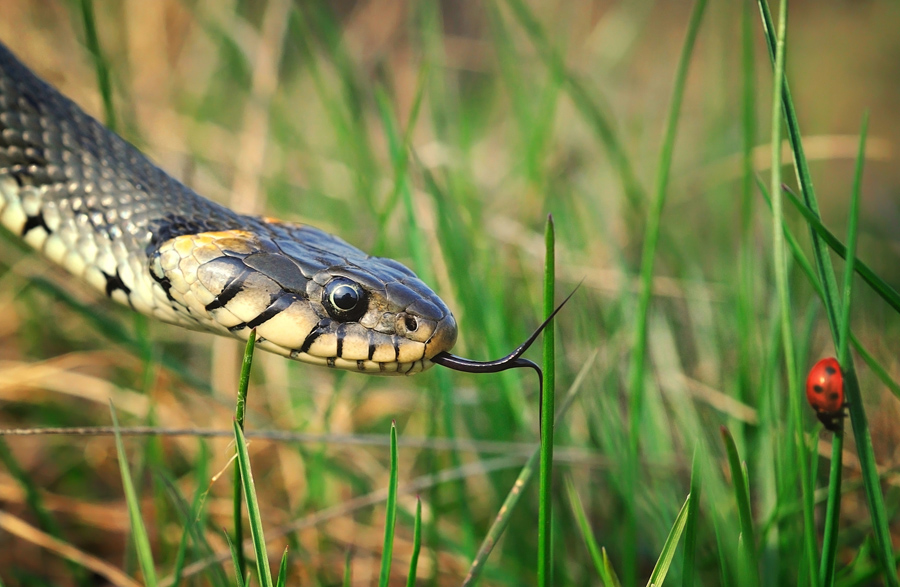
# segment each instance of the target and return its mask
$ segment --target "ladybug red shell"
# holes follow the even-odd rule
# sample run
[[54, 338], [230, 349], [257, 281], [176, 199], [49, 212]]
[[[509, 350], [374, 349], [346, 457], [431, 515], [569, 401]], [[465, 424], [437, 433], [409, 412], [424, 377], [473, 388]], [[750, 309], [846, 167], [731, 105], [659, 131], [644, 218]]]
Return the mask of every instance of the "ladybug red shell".
[[845, 405], [843, 375], [838, 361], [833, 358], [825, 358], [816, 363], [810, 371], [806, 383], [806, 393], [807, 401], [816, 412], [818, 418], [829, 431], [836, 432], [842, 429]]

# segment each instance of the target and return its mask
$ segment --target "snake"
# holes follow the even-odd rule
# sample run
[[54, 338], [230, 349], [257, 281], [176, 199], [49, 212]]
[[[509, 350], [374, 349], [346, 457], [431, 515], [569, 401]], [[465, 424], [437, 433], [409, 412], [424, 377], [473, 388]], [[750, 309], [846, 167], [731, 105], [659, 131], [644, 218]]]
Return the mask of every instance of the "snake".
[[46, 258], [116, 302], [148, 316], [186, 328], [247, 340], [255, 332], [255, 346], [305, 363], [370, 374], [407, 375], [422, 372], [436, 363], [460, 371], [491, 372], [522, 366], [540, 370], [536, 364], [520, 357], [548, 322], [550, 317], [519, 347], [502, 360], [479, 362], [449, 354], [458, 337], [457, 323], [447, 304], [408, 268], [394, 259], [369, 255], [340, 238], [312, 226], [241, 214], [203, 197], [155, 165], [135, 147], [110, 130], [31, 71], [0, 42], [0, 224]]

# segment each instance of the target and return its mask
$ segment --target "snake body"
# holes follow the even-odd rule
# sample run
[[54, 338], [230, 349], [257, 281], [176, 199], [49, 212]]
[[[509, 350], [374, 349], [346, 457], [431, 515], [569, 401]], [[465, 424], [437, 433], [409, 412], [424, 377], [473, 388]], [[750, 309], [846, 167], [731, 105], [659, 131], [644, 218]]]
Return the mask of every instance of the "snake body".
[[434, 356], [452, 348], [457, 336], [456, 321], [444, 302], [408, 268], [391, 259], [370, 256], [335, 236], [310, 226], [242, 215], [202, 197], [154, 165], [140, 151], [109, 130], [37, 76], [0, 43], [0, 223], [40, 253], [116, 301], [162, 321], [246, 340], [256, 328], [258, 347], [308, 363], [377, 374], [408, 374], [428, 369]]

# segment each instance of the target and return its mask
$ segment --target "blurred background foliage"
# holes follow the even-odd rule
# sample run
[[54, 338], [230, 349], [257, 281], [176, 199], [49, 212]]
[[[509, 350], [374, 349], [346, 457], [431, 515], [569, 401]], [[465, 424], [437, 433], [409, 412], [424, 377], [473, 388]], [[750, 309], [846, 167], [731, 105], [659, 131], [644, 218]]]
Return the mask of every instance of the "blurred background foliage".
[[[765, 585], [798, 583], [800, 544], [799, 488], [792, 460], [772, 267], [770, 212], [743, 170], [743, 145], [749, 133], [754, 173], [767, 174], [771, 75], [755, 5], [750, 7], [752, 63], [742, 59], [743, 2], [710, 2], [691, 63], [656, 262], [639, 430], [640, 463], [628, 462], [630, 364], [641, 248], [675, 70], [690, 11], [689, 2], [560, 0], [398, 1], [96, 0], [93, 4], [120, 133], [201, 194], [239, 210], [313, 224], [371, 252], [408, 263], [450, 304], [461, 327], [457, 353], [484, 360], [508, 353], [539, 322], [544, 218], [552, 212], [557, 226], [559, 292], [584, 284], [558, 319], [559, 388], [564, 393], [582, 372], [578, 398], [559, 426], [555, 529], [556, 576], [560, 585], [597, 585], [591, 559], [576, 525], [562, 479], [572, 478], [596, 537], [627, 584], [647, 576], [688, 489], [694, 448], [705, 464], [696, 568], [701, 584], [736, 584], [738, 525], [718, 429], [727, 424], [747, 462]], [[400, 585], [409, 555], [415, 492], [423, 497], [425, 529], [418, 584], [457, 585], [538, 435], [537, 386], [530, 373], [475, 376], [432, 371], [412, 378], [372, 378], [311, 367], [258, 353], [250, 393], [246, 427], [306, 433], [303, 443], [253, 439], [250, 449], [272, 554], [291, 545], [290, 576], [303, 585], [339, 585], [348, 550], [354, 584], [370, 584], [377, 573], [385, 514], [378, 498], [362, 503], [387, 485], [389, 422], [399, 422], [401, 484], [421, 483], [401, 497], [394, 575]], [[4, 427], [107, 425], [110, 398], [125, 424], [230, 430], [241, 343], [137, 319], [33, 255], [5, 233], [0, 248], [0, 423]], [[900, 132], [900, 6], [895, 1], [792, 2], [787, 69], [826, 225], [843, 239], [861, 116], [871, 112], [858, 255], [894, 288], [900, 288], [900, 168], [897, 164]], [[113, 440], [108, 437], [39, 436], [7, 439], [0, 476], [1, 509], [127, 572], [136, 572]], [[220, 530], [231, 518], [229, 476], [211, 482], [233, 454], [227, 441], [183, 436], [127, 440], [161, 575], [172, 568], [184, 524], [176, 497], [205, 492], [202, 521], [210, 551], [228, 551]], [[94, 62], [85, 45], [81, 3], [58, 0], [3, 1], [0, 37], [26, 64], [97, 118], [105, 117]], [[84, 584], [88, 579], [32, 534], [0, 534], [0, 574], [7, 585]], [[483, 585], [533, 584], [538, 500], [533, 486], [487, 564]], [[866, 549], [869, 521], [849, 436], [839, 566], [844, 584], [866, 584], [876, 563]], [[851, 318], [854, 333], [893, 378], [898, 377], [898, 318], [859, 280]], [[860, 375], [878, 462], [887, 472], [900, 463], [897, 397], [863, 365]], [[803, 373], [820, 357], [834, 354], [820, 302], [801, 273], [791, 273], [795, 331]], [[895, 518], [900, 498], [895, 476], [885, 475], [888, 514]], [[807, 249], [808, 231], [795, 210], [786, 209], [789, 224]], [[821, 433], [819, 477], [825, 479], [830, 438]], [[220, 584], [214, 566], [194, 576], [195, 584]], [[750, 72], [752, 104], [745, 112], [743, 75]], [[637, 487], [623, 482], [623, 467], [637, 466]], [[809, 411], [804, 434], [818, 435], [821, 428]], [[633, 545], [623, 540], [631, 523], [637, 531]], [[188, 562], [202, 559], [206, 551], [196, 546]], [[429, 476], [456, 472], [449, 482]]]

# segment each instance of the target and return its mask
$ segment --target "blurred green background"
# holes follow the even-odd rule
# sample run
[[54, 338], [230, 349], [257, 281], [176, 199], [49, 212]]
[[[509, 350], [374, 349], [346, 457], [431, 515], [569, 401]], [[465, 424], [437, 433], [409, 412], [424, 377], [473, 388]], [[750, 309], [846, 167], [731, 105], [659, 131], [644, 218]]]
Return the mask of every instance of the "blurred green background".
[[[93, 3], [101, 49], [111, 78], [117, 129], [165, 169], [204, 195], [239, 210], [317, 225], [372, 253], [395, 258], [411, 267], [449, 303], [461, 328], [456, 354], [487, 360], [509, 353], [540, 321], [543, 229], [547, 213], [556, 219], [559, 297], [584, 282], [557, 322], [559, 395], [578, 382], [578, 397], [557, 429], [554, 537], [558, 585], [595, 585], [599, 582], [563, 483], [571, 478], [599, 542], [626, 583], [644, 583], [687, 492], [694, 449], [705, 466], [696, 565], [699, 585], [738, 584], [738, 520], [719, 431], [726, 424], [746, 460], [765, 585], [792, 585], [803, 581], [799, 499], [772, 266], [772, 217], [753, 181], [768, 178], [771, 75], [755, 3], [710, 1], [690, 65], [655, 264], [641, 404], [636, 414], [629, 383], [640, 260], [678, 58], [686, 32], [691, 3], [491, 0], [469, 2], [334, 1], [97, 0]], [[538, 436], [537, 384], [531, 373], [475, 376], [433, 370], [412, 378], [375, 378], [329, 371], [258, 353], [250, 392], [247, 427], [307, 433], [307, 442], [250, 441], [271, 554], [291, 545], [290, 577], [302, 585], [340, 585], [348, 550], [354, 586], [374, 583], [385, 517], [382, 503], [356, 508], [357, 501], [387, 487], [389, 422], [400, 425], [400, 484], [421, 484], [401, 497], [393, 579], [405, 585], [416, 493], [424, 500], [425, 528], [419, 585], [457, 585]], [[127, 425], [230, 429], [241, 343], [137, 319], [27, 251], [5, 233], [0, 248], [0, 426], [23, 427], [107, 425], [110, 398]], [[827, 1], [791, 4], [787, 71], [826, 225], [843, 240], [861, 118], [870, 113], [858, 256], [899, 289], [900, 168], [897, 164], [900, 132], [900, 5], [890, 1]], [[0, 475], [1, 509], [73, 546], [130, 573], [136, 570], [113, 440], [107, 436], [7, 438]], [[230, 524], [230, 474], [211, 482], [233, 454], [227, 441], [183, 437], [127, 440], [161, 576], [172, 570], [184, 524], [174, 495], [206, 492], [201, 522], [211, 551], [228, 551], [220, 527]], [[19, 0], [2, 4], [0, 39], [37, 73], [102, 121], [105, 117], [79, 1]], [[0, 535], [0, 576], [7, 585], [66, 585], [90, 582], [34, 534], [16, 534], [6, 525]], [[849, 434], [838, 566], [842, 585], [873, 585], [869, 519]], [[534, 585], [538, 494], [533, 484], [487, 564], [482, 585]], [[861, 280], [855, 282], [851, 325], [862, 344], [895, 380], [898, 374], [898, 317]], [[816, 359], [834, 354], [820, 301], [801, 273], [791, 269], [792, 308], [801, 380]], [[897, 397], [860, 361], [860, 377], [878, 464], [889, 472], [900, 463]], [[831, 440], [807, 409], [802, 433], [819, 442], [818, 488], [825, 483]], [[900, 499], [896, 475], [884, 475], [888, 516], [895, 518]], [[797, 211], [786, 205], [787, 222], [808, 252], [809, 233]], [[188, 584], [221, 584], [214, 566], [193, 576]], [[750, 18], [750, 62], [743, 55], [743, 18]], [[752, 149], [753, 175], [744, 173], [745, 141]], [[207, 552], [192, 545], [189, 563]], [[684, 571], [676, 559], [671, 583]]]

